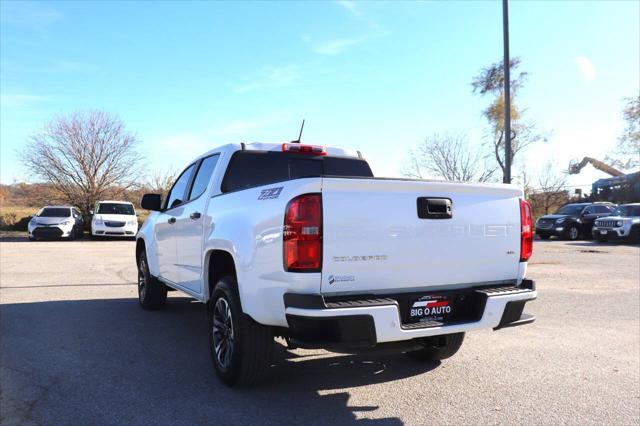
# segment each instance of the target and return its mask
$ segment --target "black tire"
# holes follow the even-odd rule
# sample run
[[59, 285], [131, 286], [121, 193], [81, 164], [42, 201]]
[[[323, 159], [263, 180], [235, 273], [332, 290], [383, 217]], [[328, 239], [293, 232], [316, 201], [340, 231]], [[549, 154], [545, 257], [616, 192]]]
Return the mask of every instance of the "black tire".
[[574, 241], [578, 239], [580, 235], [580, 233], [578, 227], [574, 224], [568, 226], [565, 232], [565, 237], [567, 240]]
[[628, 241], [632, 243], [639, 244], [640, 244], [640, 226], [633, 226], [631, 230], [628, 237]]
[[551, 237], [551, 235], [545, 234], [538, 234], [539, 238], [543, 240], [549, 240]]
[[425, 339], [425, 347], [415, 351], [408, 352], [409, 357], [419, 361], [438, 361], [452, 357], [460, 348], [464, 340], [465, 333], [454, 333], [456, 334], [451, 334]]
[[159, 309], [165, 306], [167, 298], [167, 287], [150, 274], [147, 261], [146, 252], [143, 250], [140, 255], [138, 261], [138, 296], [141, 307], [146, 310], [154, 310]]
[[28, 236], [28, 240], [31, 241], [36, 241], [36, 238], [32, 236]]
[[237, 282], [234, 276], [226, 276], [219, 280], [214, 289], [207, 305], [207, 314], [209, 341], [212, 362], [216, 373], [223, 383], [231, 387], [247, 387], [263, 379], [269, 369], [274, 345], [274, 336], [271, 328], [257, 323], [242, 311], [237, 289]]

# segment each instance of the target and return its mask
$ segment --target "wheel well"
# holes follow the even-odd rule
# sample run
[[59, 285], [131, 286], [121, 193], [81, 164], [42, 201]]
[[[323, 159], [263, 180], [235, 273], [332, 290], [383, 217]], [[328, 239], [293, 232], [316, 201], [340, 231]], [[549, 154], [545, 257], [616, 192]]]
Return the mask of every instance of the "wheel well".
[[207, 298], [211, 295], [213, 288], [220, 278], [229, 275], [236, 276], [236, 272], [234, 260], [230, 253], [220, 250], [214, 250], [209, 254], [208, 269], [208, 288], [209, 292]]
[[138, 263], [140, 256], [143, 251], [145, 251], [146, 248], [144, 240], [142, 238], [138, 238], [136, 242], [136, 264]]

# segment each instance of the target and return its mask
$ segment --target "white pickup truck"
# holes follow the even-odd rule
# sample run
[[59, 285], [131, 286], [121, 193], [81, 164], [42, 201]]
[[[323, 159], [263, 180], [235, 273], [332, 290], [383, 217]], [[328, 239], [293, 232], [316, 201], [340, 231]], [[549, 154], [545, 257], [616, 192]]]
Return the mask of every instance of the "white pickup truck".
[[168, 290], [177, 289], [206, 304], [212, 362], [219, 377], [229, 386], [247, 386], [267, 371], [276, 335], [285, 338], [290, 347], [312, 347], [347, 352], [389, 347], [423, 360], [439, 360], [452, 356], [459, 348], [467, 331], [485, 328], [496, 329], [533, 322], [534, 317], [523, 313], [525, 303], [536, 298], [535, 282], [524, 278], [532, 248], [531, 210], [520, 189], [512, 185], [459, 183], [416, 180], [374, 178], [369, 166], [358, 151], [294, 143], [277, 144], [226, 144], [195, 159], [180, 175], [164, 201], [158, 194], [145, 194], [141, 207], [153, 211], [138, 232], [136, 249], [139, 302], [145, 310], [165, 306]]

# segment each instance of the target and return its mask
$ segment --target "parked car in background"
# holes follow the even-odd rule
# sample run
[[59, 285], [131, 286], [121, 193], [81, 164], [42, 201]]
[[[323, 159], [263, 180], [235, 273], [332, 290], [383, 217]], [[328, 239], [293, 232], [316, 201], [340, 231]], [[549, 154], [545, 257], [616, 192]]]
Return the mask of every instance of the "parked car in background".
[[615, 209], [615, 205], [610, 203], [572, 203], [562, 207], [554, 214], [541, 216], [536, 222], [535, 227], [536, 234], [542, 239], [548, 239], [552, 236], [558, 237], [570, 240], [576, 240], [581, 237], [590, 238], [593, 225], [596, 219], [611, 215]]
[[92, 237], [135, 237], [138, 230], [138, 221], [135, 209], [132, 203], [124, 201], [101, 201], [96, 204], [91, 223], [91, 233]]
[[70, 240], [83, 236], [84, 221], [81, 214], [76, 208], [69, 206], [46, 206], [39, 211], [28, 223], [28, 232], [30, 241], [42, 238], [66, 238]]
[[145, 194], [141, 206], [152, 212], [137, 234], [138, 296], [143, 309], [158, 309], [166, 303], [168, 288], [179, 290], [207, 305], [207, 333], [213, 366], [223, 382], [232, 386], [250, 385], [269, 369], [274, 336], [286, 337], [289, 347], [328, 348], [346, 351], [393, 348], [416, 359], [431, 362], [453, 356], [461, 346], [466, 332], [481, 329], [498, 329], [531, 323], [535, 317], [522, 313], [526, 303], [536, 298], [535, 282], [525, 278], [533, 237], [531, 209], [520, 187], [501, 184], [477, 184], [397, 179], [376, 179], [359, 151], [293, 143], [277, 144], [229, 144], [213, 150], [194, 160], [178, 177], [164, 202], [159, 194]]
[[612, 215], [596, 219], [592, 232], [594, 238], [601, 242], [605, 242], [612, 239], [625, 239], [631, 242], [640, 242], [640, 203], [628, 204], [618, 206]]

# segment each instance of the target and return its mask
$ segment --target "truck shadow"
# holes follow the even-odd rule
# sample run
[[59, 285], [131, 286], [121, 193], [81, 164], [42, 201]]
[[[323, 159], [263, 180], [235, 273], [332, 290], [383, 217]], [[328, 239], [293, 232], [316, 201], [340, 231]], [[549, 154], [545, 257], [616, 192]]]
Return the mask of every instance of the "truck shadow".
[[[187, 298], [170, 297], [167, 310], [152, 312], [141, 311], [136, 299], [57, 301], [0, 305], [0, 323], [1, 341], [0, 362], [2, 423], [56, 423], [201, 424], [205, 423], [242, 424], [338, 424], [363, 423], [402, 424], [401, 418], [360, 419], [365, 416], [377, 417], [376, 385], [418, 375], [435, 368], [439, 365], [418, 363], [401, 354], [340, 355], [321, 351], [289, 351], [278, 342], [269, 380], [255, 388], [240, 390], [225, 388], [215, 377], [208, 354], [204, 306]], [[351, 403], [348, 388], [371, 386], [372, 403]]]

